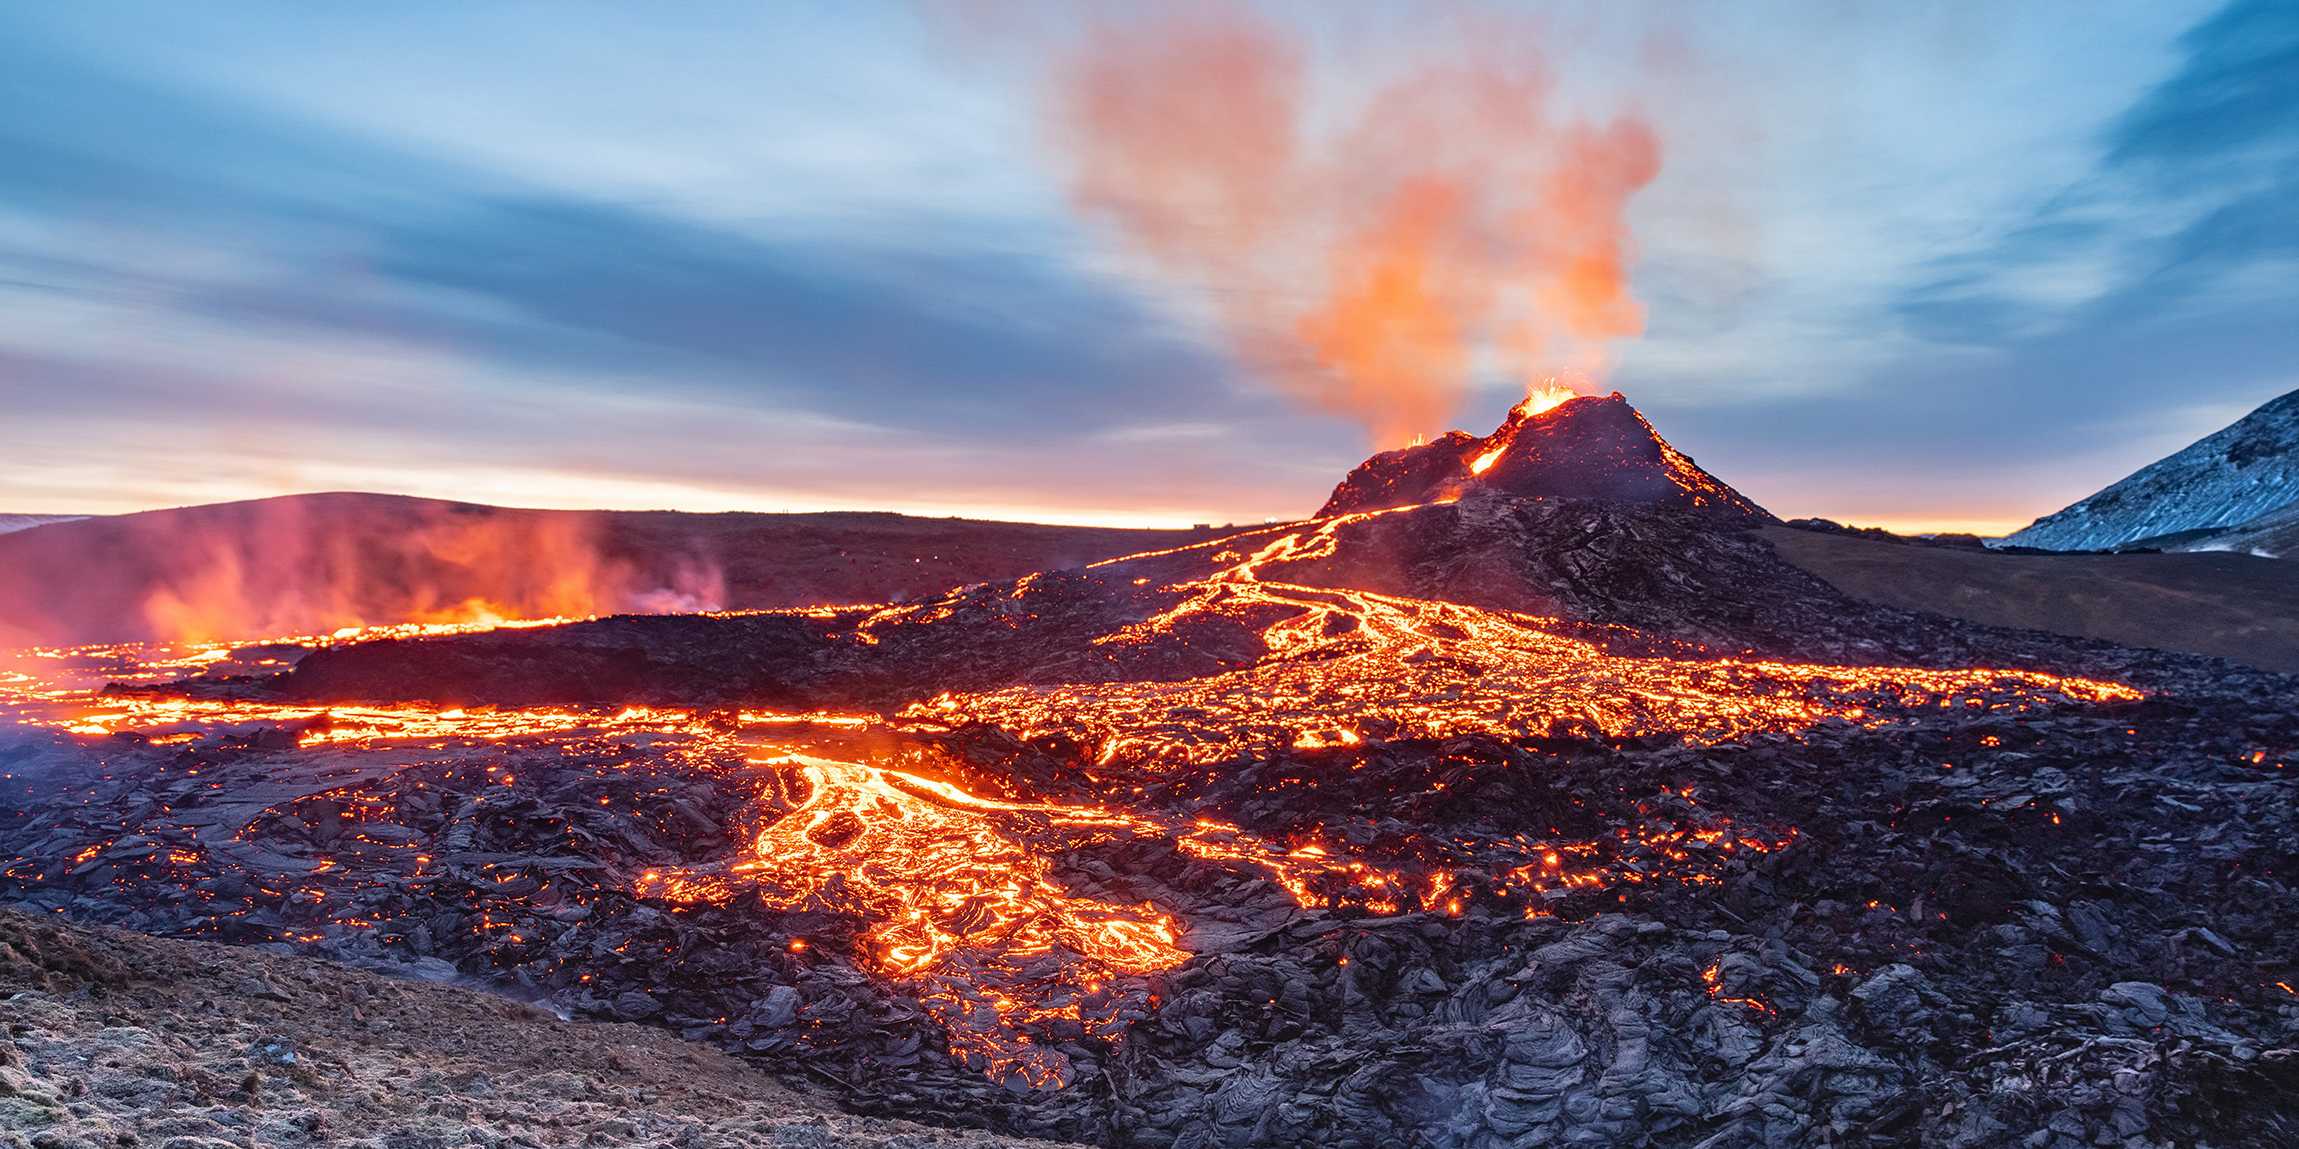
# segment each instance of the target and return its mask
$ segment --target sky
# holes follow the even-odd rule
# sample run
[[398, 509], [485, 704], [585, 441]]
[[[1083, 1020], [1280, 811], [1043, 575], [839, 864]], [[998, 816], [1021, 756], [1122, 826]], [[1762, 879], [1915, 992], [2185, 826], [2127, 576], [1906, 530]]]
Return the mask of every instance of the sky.
[[[1162, 35], [1124, 8], [999, 4], [182, 4], [0, 6], [0, 512], [105, 513], [315, 490], [375, 490], [527, 506], [904, 512], [1141, 525], [1299, 517], [1377, 444], [1366, 424], [1290, 388], [1233, 319], [1308, 284], [1326, 250], [1307, 238], [1246, 277], [1225, 258], [1163, 259], [1134, 216], [1080, 190], [1090, 148], [1064, 113], [1096, 44], [1127, 52]], [[1197, 26], [1251, 28], [1299, 72], [1302, 147], [1330, 165], [1261, 229], [1310, 236], [1304, 220], [1396, 175], [1344, 143], [1367, 106], [1459, 53], [1546, 85], [1558, 117], [1650, 129], [1658, 168], [1620, 184], [1626, 285], [1639, 322], [1565, 355], [1581, 387], [1623, 390], [1681, 450], [1776, 513], [1925, 529], [2011, 530], [2299, 386], [2299, 5], [2274, 0], [2136, 3], [1459, 6], [1303, 3], [1193, 9]], [[1483, 433], [1521, 396], [1528, 372], [1475, 329], [1443, 422]], [[1507, 133], [1456, 120], [1436, 124], [1450, 158], [1517, 154]], [[1195, 225], [1186, 197], [1154, 218]]]

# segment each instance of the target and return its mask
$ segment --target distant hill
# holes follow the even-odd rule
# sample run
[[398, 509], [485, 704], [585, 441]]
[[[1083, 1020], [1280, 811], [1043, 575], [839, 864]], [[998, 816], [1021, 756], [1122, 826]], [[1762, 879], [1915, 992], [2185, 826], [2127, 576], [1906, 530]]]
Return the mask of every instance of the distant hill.
[[2102, 550], [2140, 546], [2177, 550], [2248, 550], [2281, 557], [2299, 545], [2299, 444], [2299, 390], [2267, 402], [2242, 419], [2064, 509], [2042, 518], [2005, 539], [2008, 544], [2054, 550]]
[[2234, 527], [2200, 533], [2194, 537], [2142, 541], [2159, 543], [2161, 549], [2187, 551], [2225, 551], [2277, 558], [2299, 558], [2299, 500]]
[[319, 632], [362, 623], [782, 607], [898, 599], [1187, 541], [1193, 533], [920, 518], [881, 513], [770, 514], [527, 510], [376, 494], [325, 493], [94, 518], [0, 536], [0, 646], [178, 637], [234, 637]]
[[2299, 673], [2299, 564], [2273, 561], [2246, 554], [2007, 554], [1971, 546], [1953, 546], [1783, 525], [1763, 528], [1763, 536], [1784, 559], [1858, 599], [1994, 625], [2097, 638], [2125, 645], [2215, 655], [2269, 670]]

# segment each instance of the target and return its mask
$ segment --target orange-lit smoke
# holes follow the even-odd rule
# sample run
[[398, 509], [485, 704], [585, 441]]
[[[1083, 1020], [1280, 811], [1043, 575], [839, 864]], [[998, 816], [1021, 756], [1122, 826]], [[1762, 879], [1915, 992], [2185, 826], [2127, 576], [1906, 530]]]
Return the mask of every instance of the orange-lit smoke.
[[1072, 167], [1072, 194], [1087, 213], [1110, 219], [1162, 275], [1204, 293], [1240, 360], [1295, 398], [1364, 423], [1379, 446], [1396, 446], [1449, 420], [1483, 354], [1532, 380], [1558, 367], [1599, 369], [1607, 342], [1642, 331], [1642, 308], [1629, 292], [1626, 201], [1658, 174], [1660, 149], [1652, 129], [1632, 115], [1597, 125], [1562, 115], [1554, 106], [1550, 77], [1537, 52], [1473, 50], [1385, 85], [1335, 118], [1311, 113], [1303, 54], [1271, 28], [1241, 19], [1101, 28], [1061, 79], [1055, 135]]
[[451, 504], [337, 495], [206, 507], [91, 523], [78, 533], [22, 541], [16, 555], [24, 569], [0, 576], [1, 637], [10, 644], [139, 638], [199, 641], [256, 635], [323, 633], [345, 627], [408, 622], [435, 623], [717, 608], [725, 595], [720, 567], [697, 553], [649, 553], [610, 545], [598, 517], [580, 512], [513, 511]]
[[673, 575], [682, 586], [647, 585], [635, 564], [602, 555], [590, 516], [565, 514], [545, 517], [487, 518], [444, 517], [414, 525], [378, 546], [372, 541], [332, 533], [300, 533], [291, 527], [266, 531], [253, 549], [245, 536], [207, 535], [185, 539], [186, 573], [153, 588], [142, 607], [150, 633], [170, 640], [209, 640], [256, 634], [309, 632], [397, 622], [438, 623], [581, 616], [631, 610], [716, 608], [721, 596], [715, 572], [697, 563]]

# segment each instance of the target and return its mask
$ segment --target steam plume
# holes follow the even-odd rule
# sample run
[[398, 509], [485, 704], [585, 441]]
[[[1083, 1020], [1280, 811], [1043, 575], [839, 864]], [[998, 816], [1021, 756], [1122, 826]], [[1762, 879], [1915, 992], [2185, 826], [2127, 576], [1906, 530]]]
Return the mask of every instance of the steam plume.
[[675, 541], [611, 537], [598, 516], [583, 512], [513, 510], [383, 496], [328, 494], [181, 509], [72, 524], [73, 530], [31, 533], [11, 539], [9, 564], [0, 568], [0, 645], [152, 638], [200, 640], [320, 633], [347, 626], [407, 622], [462, 622], [626, 612], [716, 609], [727, 593], [721, 568], [709, 556]]
[[1056, 138], [1071, 167], [1073, 197], [1085, 212], [1108, 221], [1167, 278], [1207, 291], [1223, 331], [1246, 366], [1301, 401], [1360, 421], [1383, 447], [1441, 427], [1458, 405], [1472, 372], [1487, 358], [1532, 381], [1557, 369], [1600, 370], [1607, 342], [1642, 331], [1643, 311], [1629, 291], [1626, 201], [1659, 172], [1659, 143], [1646, 122], [1629, 115], [1594, 124], [1557, 113], [1548, 68], [1535, 52], [1479, 53], [1408, 75], [1329, 115], [1311, 115], [1303, 56], [1268, 26], [1236, 17], [1148, 27], [1099, 28], [1058, 83]]

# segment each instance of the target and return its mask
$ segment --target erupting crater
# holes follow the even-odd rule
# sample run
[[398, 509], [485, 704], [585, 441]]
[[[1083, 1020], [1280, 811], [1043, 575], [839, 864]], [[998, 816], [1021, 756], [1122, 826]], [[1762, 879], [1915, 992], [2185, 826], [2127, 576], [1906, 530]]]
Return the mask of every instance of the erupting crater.
[[1318, 513], [1323, 516], [1451, 500], [1476, 490], [1526, 497], [1597, 499], [1624, 503], [1680, 506], [1727, 518], [1768, 520], [1761, 507], [1702, 469], [1658, 435], [1650, 423], [1618, 391], [1603, 397], [1578, 395], [1553, 385], [1537, 389], [1511, 411], [1500, 427], [1482, 438], [1454, 430], [1435, 440], [1373, 456], [1347, 475]]

